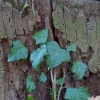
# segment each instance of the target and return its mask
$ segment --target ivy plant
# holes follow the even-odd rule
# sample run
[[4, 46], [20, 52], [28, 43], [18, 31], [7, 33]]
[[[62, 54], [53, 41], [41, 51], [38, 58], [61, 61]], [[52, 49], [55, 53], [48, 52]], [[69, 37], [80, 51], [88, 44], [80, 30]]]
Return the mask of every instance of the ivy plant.
[[66, 51], [71, 51], [75, 52], [77, 47], [76, 48], [76, 44], [74, 43], [72, 43], [69, 47], [68, 45], [66, 49], [68, 50]]
[[41, 72], [41, 74], [39, 80], [41, 82], [45, 83], [47, 79], [47, 75], [46, 77], [45, 73]]
[[32, 37], [36, 40], [36, 44], [37, 44], [45, 43], [47, 41], [48, 35], [48, 29], [43, 29], [45, 30], [42, 30], [38, 32], [35, 33]]
[[64, 80], [64, 78], [60, 78], [56, 80], [56, 84], [61, 85], [63, 84]]
[[71, 70], [73, 73], [77, 73], [76, 74], [80, 80], [81, 79], [82, 79], [87, 69], [87, 65], [84, 63], [80, 61], [76, 61], [73, 63], [72, 70]]
[[32, 51], [30, 58], [30, 60], [32, 63], [33, 67], [37, 70], [39, 69], [40, 65], [43, 61], [44, 56], [48, 53], [47, 52], [46, 46], [47, 45], [43, 44], [40, 46], [41, 47], [37, 49]]
[[[52, 70], [57, 67], [63, 62], [65, 62], [67, 63], [71, 61], [70, 52], [75, 52], [77, 47], [75, 43], [73, 43], [70, 45], [66, 47], [68, 48], [62, 49], [56, 41], [47, 41], [48, 39], [48, 29], [44, 29], [40, 31], [35, 33], [32, 37], [33, 38], [36, 40], [36, 44], [40, 45], [39, 46], [39, 47], [31, 52], [30, 57], [30, 62], [31, 62], [33, 67], [36, 71], [39, 70], [40, 66], [44, 60], [45, 62], [46, 60], [46, 64], [48, 68], [49, 71], [50, 69], [51, 79], [53, 87], [50, 91], [51, 99], [54, 100], [61, 100], [59, 99], [61, 91], [63, 88], [64, 83], [65, 81], [65, 77], [61, 77], [57, 79], [56, 80], [55, 73], [53, 76]], [[17, 41], [13, 41], [13, 47], [12, 47], [8, 56], [8, 62], [19, 60], [21, 59], [26, 60], [29, 54], [28, 55], [28, 50], [25, 46], [23, 42], [19, 40], [15, 40]], [[89, 92], [88, 91], [87, 87], [83, 86], [77, 89], [78, 88], [74, 88], [70, 87], [68, 89], [65, 85], [66, 89], [66, 91], [64, 97], [64, 99], [73, 100], [87, 100], [90, 96]], [[73, 64], [71, 71], [71, 72], [76, 74], [80, 81], [83, 78], [85, 73], [87, 69], [87, 65], [81, 61], [77, 60], [79, 61], [74, 61]], [[37, 84], [32, 77], [33, 76], [27, 76], [26, 81], [26, 90], [30, 93], [35, 91], [36, 89], [36, 84]], [[48, 78], [44, 72], [41, 72], [38, 82], [43, 82], [45, 84]], [[31, 95], [27, 95], [29, 96], [25, 99], [28, 100], [34, 100], [32, 96]], [[59, 85], [60, 87], [59, 89], [55, 87], [57, 86], [55, 85]]]
[[28, 55], [28, 51], [26, 47], [25, 47], [23, 42], [19, 40], [15, 40], [17, 41], [13, 41], [13, 46], [10, 51], [10, 54], [8, 56], [8, 62], [15, 61], [16, 59], [16, 61], [21, 59], [25, 59], [23, 60], [27, 59]]
[[64, 99], [73, 100], [88, 100], [86, 99], [90, 97], [90, 93], [89, 95], [87, 87], [84, 86], [77, 89], [75, 88], [68, 88], [67, 87], [66, 92], [64, 96]]
[[28, 92], [32, 92], [36, 89], [36, 85], [32, 77], [33, 76], [29, 76], [25, 79], [27, 80], [27, 84], [26, 88]]
[[[64, 49], [61, 49], [57, 42], [53, 41], [49, 41], [51, 42], [47, 42], [46, 44], [48, 52], [48, 55], [46, 57], [46, 62], [49, 69], [56, 67], [61, 64], [61, 63], [65, 61], [68, 62], [70, 61], [70, 55], [68, 51]], [[55, 61], [55, 59], [56, 59], [56, 60]]]

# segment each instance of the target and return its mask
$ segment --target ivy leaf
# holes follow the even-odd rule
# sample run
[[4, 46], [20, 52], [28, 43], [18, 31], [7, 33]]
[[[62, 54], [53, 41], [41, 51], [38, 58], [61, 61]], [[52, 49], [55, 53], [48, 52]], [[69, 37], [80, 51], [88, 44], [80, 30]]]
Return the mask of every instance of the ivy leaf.
[[27, 95], [29, 96], [25, 99], [28, 100], [34, 100], [32, 96], [31, 95]]
[[39, 82], [40, 80], [40, 82], [44, 82], [45, 83], [47, 79], [46, 75], [42, 72], [40, 76]]
[[75, 43], [71, 44], [71, 45], [67, 47], [67, 51], [74, 51], [75, 53], [76, 49], [76, 44]]
[[83, 86], [83, 87], [78, 88], [80, 89], [72, 88], [68, 88], [67, 87], [66, 92], [64, 96], [64, 99], [73, 100], [87, 100], [90, 96], [89, 92], [88, 91], [87, 87]]
[[76, 61], [73, 63], [72, 70], [71, 70], [73, 73], [77, 73], [76, 74], [80, 80], [81, 79], [82, 79], [87, 69], [87, 65], [84, 63], [80, 61]]
[[44, 29], [40, 31], [35, 33], [32, 37], [36, 40], [36, 44], [45, 43], [47, 41], [48, 35], [48, 29]]
[[33, 79], [32, 76], [28, 76], [26, 80], [27, 80], [27, 84], [26, 89], [28, 92], [33, 92], [36, 88], [36, 84], [35, 84]]
[[[54, 100], [54, 90], [52, 89], [51, 88], [50, 93], [51, 99]], [[57, 88], [56, 90], [56, 97], [57, 99], [58, 95], [59, 90]]]
[[32, 66], [37, 70], [38, 70], [40, 65], [43, 61], [44, 56], [48, 53], [47, 52], [46, 46], [47, 45], [43, 44], [40, 46], [41, 47], [37, 49], [32, 51], [30, 58], [31, 63], [32, 61]]
[[70, 56], [69, 52], [64, 49], [61, 49], [57, 42], [53, 41], [51, 41], [46, 44], [48, 52], [47, 58], [46, 61], [47, 65], [49, 69], [56, 67], [64, 61], [65, 61], [69, 62], [70, 60]]
[[24, 47], [24, 45], [22, 41], [18, 40], [14, 41], [13, 42], [13, 46], [10, 51], [10, 54], [8, 56], [8, 62], [14, 61], [22, 59], [24, 60], [27, 59], [28, 55], [28, 51], [26, 47]]
[[63, 81], [64, 83], [64, 78], [60, 78], [56, 80], [56, 84], [62, 85]]

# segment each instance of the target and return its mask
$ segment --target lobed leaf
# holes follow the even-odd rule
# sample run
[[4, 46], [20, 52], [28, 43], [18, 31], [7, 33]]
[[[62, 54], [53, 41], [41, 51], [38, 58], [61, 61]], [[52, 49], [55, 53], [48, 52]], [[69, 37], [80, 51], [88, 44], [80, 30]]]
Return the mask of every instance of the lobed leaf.
[[76, 45], [77, 44], [73, 43], [69, 46], [68, 45], [66, 49], [68, 50], [66, 51], [74, 51], [75, 53], [76, 49]]
[[56, 80], [56, 84], [62, 85], [63, 81], [64, 83], [64, 78], [60, 78]]
[[47, 41], [48, 35], [48, 29], [44, 29], [40, 31], [35, 33], [32, 37], [36, 40], [36, 44], [45, 43]]
[[24, 45], [22, 41], [18, 40], [14, 41], [13, 42], [13, 47], [12, 47], [8, 56], [8, 62], [14, 61], [22, 59], [24, 60], [27, 59], [28, 55], [28, 51], [26, 47], [24, 47]]
[[64, 99], [73, 100], [87, 100], [90, 96], [89, 92], [88, 91], [87, 87], [83, 86], [83, 87], [78, 88], [80, 89], [72, 88], [68, 88], [67, 87], [66, 92], [64, 96]]
[[71, 71], [77, 75], [79, 79], [82, 79], [87, 69], [87, 65], [84, 63], [80, 61], [76, 61], [73, 63], [72, 70]]
[[30, 58], [31, 63], [32, 61], [32, 65], [37, 71], [39, 69], [40, 65], [43, 61], [44, 56], [48, 53], [47, 52], [46, 46], [47, 45], [43, 44], [40, 46], [41, 47], [37, 49], [32, 51]]
[[39, 79], [40, 82], [44, 82], [45, 83], [47, 79], [46, 75], [42, 72]]
[[48, 55], [46, 57], [46, 62], [49, 69], [56, 67], [60, 64], [65, 61], [69, 62], [70, 60], [70, 56], [69, 52], [64, 49], [61, 49], [57, 42], [53, 41], [51, 41], [46, 44], [48, 52]]
[[35, 84], [33, 79], [32, 76], [28, 76], [26, 80], [27, 80], [27, 84], [26, 89], [28, 92], [34, 92], [32, 91], [36, 90], [36, 84]]

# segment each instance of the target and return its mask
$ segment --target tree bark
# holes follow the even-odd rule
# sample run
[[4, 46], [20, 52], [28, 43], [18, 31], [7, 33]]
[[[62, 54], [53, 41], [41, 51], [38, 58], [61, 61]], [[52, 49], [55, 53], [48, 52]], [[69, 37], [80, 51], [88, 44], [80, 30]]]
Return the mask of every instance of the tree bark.
[[[41, 71], [42, 71], [49, 76], [45, 62], [40, 67], [39, 71], [36, 71], [32, 66], [28, 59], [26, 62], [22, 60], [9, 63], [7, 62], [9, 51], [12, 46], [12, 41], [17, 39], [22, 40], [28, 49], [30, 53], [32, 50], [37, 48], [35, 41], [31, 36], [36, 32], [41, 30], [45, 28], [49, 28], [49, 40], [53, 40], [57, 41], [62, 48], [66, 48], [69, 44], [74, 43], [76, 43], [77, 47], [77, 52], [75, 53], [71, 52], [72, 62], [70, 63], [68, 64], [64, 63], [60, 65], [57, 69], [58, 73], [57, 78], [61, 76], [62, 76], [61, 68], [66, 68], [66, 74], [68, 70], [70, 71], [69, 67], [67, 66], [72, 67], [72, 63], [73, 61], [77, 60], [81, 60], [87, 64], [88, 66], [88, 70], [83, 80], [79, 81], [75, 75], [69, 75], [65, 83], [67, 85], [76, 87], [83, 86], [83, 85], [87, 86], [92, 96], [93, 95], [99, 95], [100, 93], [100, 77], [99, 79], [100, 73], [99, 74], [100, 68], [100, 34], [100, 4], [98, 1], [90, 0], [38, 0], [34, 0], [34, 2], [31, 1], [33, 0], [28, 0], [29, 8], [25, 9], [21, 17], [19, 13], [23, 7], [25, 2], [24, 0], [20, 1], [21, 0], [9, 0], [9, 2], [6, 0], [0, 0], [0, 89], [0, 96], [1, 100], [25, 100], [28, 94], [26, 91], [26, 77], [30, 75], [33, 77], [36, 82], [38, 82], [39, 76]], [[33, 95], [35, 100], [51, 100], [48, 89], [43, 87], [42, 85], [46, 86], [47, 87], [51, 87], [51, 82], [49, 78], [46, 84], [41, 83], [41, 85], [37, 84], [37, 90], [33, 93], [31, 94]], [[61, 96], [59, 100], [63, 100]], [[63, 96], [63, 91], [62, 94]]]

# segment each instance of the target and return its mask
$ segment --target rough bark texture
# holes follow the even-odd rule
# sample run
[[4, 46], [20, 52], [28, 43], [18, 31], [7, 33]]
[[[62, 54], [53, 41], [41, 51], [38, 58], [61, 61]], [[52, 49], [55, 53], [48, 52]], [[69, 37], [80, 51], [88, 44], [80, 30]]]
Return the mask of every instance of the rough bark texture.
[[[22, 40], [29, 51], [30, 52], [38, 47], [35, 44], [35, 40], [31, 37], [34, 33], [42, 29], [47, 28], [49, 29], [49, 40], [54, 40], [58, 42], [62, 48], [64, 48], [71, 43], [76, 43], [77, 45], [77, 52], [75, 53], [71, 53], [72, 58], [72, 62], [75, 60], [83, 60], [88, 66], [88, 70], [83, 80], [79, 81], [75, 75], [69, 75], [66, 79], [65, 84], [74, 87], [84, 86], [82, 85], [88, 86], [91, 95], [96, 95], [100, 94], [100, 72], [99, 74], [100, 68], [100, 35], [100, 3], [96, 2], [92, 0], [34, 0], [34, 2], [30, 0], [28, 0], [28, 5], [29, 3], [30, 7], [24, 11], [22, 17], [18, 14], [25, 2], [24, 1], [22, 2], [18, 0], [9, 0], [9, 2], [5, 2], [8, 0], [0, 0], [0, 89], [0, 100], [23, 100], [27, 97], [28, 93], [27, 93], [25, 88], [26, 86], [26, 77], [29, 75], [33, 76], [34, 80], [38, 83], [39, 76], [41, 71], [45, 72], [49, 77], [49, 72], [48, 72], [44, 61], [39, 70], [40, 71], [35, 71], [31, 64], [28, 60], [26, 61], [21, 60], [9, 63], [7, 62], [9, 51], [12, 46], [12, 41], [18, 39]], [[37, 84], [37, 89], [32, 95], [34, 96], [35, 100], [51, 100], [48, 89], [42, 86], [43, 85], [45, 84], [41, 83], [41, 85]], [[66, 73], [70, 71], [71, 63], [67, 64], [63, 63], [56, 69], [58, 73], [57, 77], [63, 76], [61, 70], [62, 68], [67, 66]], [[48, 80], [45, 85], [46, 87], [50, 87], [51, 86], [51, 82], [48, 78]], [[34, 3], [34, 7], [35, 9], [36, 10], [32, 9], [32, 3]], [[60, 100], [63, 100], [61, 96]], [[64, 90], [63, 92], [62, 90], [62, 96], [63, 94]]]
[[[58, 2], [58, 4], [59, 6], [55, 5], [57, 6], [53, 9], [55, 9], [52, 15], [53, 15], [53, 19], [54, 27], [59, 30], [59, 31], [63, 33], [62, 38], [72, 43], [76, 43], [81, 52], [81, 56], [80, 54], [81, 59], [85, 57], [89, 66], [89, 70], [94, 73], [98, 72], [100, 68], [99, 69], [100, 65], [99, 60], [100, 59], [99, 54], [99, 49], [100, 41], [99, 43], [100, 31], [100, 16], [99, 18], [100, 13], [100, 11], [99, 13], [100, 7], [99, 9], [100, 4], [99, 4], [96, 2], [89, 0], [83, 2], [80, 0], [79, 1], [79, 3], [77, 0], [76, 4], [71, 5], [69, 1], [69, 4], [70, 5], [65, 5], [68, 4], [68, 3], [62, 2], [62, 4], [63, 8], [59, 7], [60, 6], [61, 6], [61, 2]], [[76, 2], [73, 0], [72, 0], [72, 1]], [[55, 4], [57, 4], [56, 2]]]

